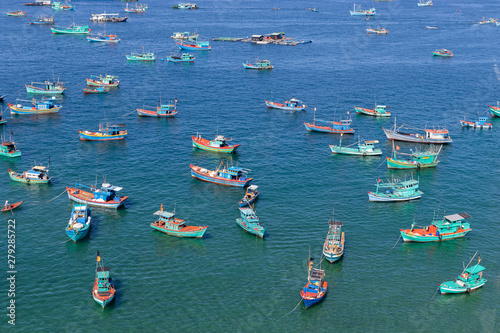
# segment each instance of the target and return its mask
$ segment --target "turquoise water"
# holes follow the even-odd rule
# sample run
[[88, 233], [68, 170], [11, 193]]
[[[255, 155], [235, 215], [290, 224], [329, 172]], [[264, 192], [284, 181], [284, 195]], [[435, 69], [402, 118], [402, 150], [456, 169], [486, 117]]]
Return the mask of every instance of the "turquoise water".
[[[458, 121], [466, 113], [469, 120], [498, 100], [498, 32], [496, 26], [473, 24], [484, 17], [500, 15], [495, 2], [442, 1], [429, 8], [417, 8], [416, 1], [364, 2], [363, 7], [376, 6], [378, 16], [369, 22], [348, 15], [353, 2], [320, 3], [245, 1], [202, 1], [196, 11], [173, 11], [165, 1], [151, 0], [146, 15], [131, 15], [127, 23], [94, 24], [89, 21], [90, 13], [123, 12], [124, 3], [104, 1], [74, 1], [77, 11], [53, 13], [57, 24], [89, 24], [93, 32], [116, 34], [123, 40], [117, 46], [88, 43], [84, 37], [51, 35], [48, 26], [29, 26], [26, 19], [0, 16], [2, 55], [0, 93], [8, 93], [7, 101], [25, 97], [24, 84], [59, 76], [70, 87], [62, 98], [63, 110], [55, 116], [6, 116], [5, 134], [12, 130], [23, 156], [16, 160], [0, 159], [0, 199], [26, 202], [16, 212], [17, 328], [26, 331], [119, 331], [294, 331], [471, 331], [498, 332], [499, 262], [498, 228], [498, 145], [500, 122], [494, 118], [492, 131], [462, 130]], [[369, 203], [367, 196], [378, 178], [404, 177], [405, 171], [387, 171], [384, 160], [393, 147], [385, 138], [382, 127], [390, 127], [394, 120], [415, 127], [446, 125], [455, 143], [442, 149], [438, 169], [417, 172], [424, 195], [420, 201], [399, 204]], [[241, 144], [238, 155], [221, 158], [249, 169], [262, 194], [255, 209], [268, 234], [263, 241], [247, 234], [235, 224], [239, 214], [236, 204], [245, 190], [216, 186], [190, 178], [189, 163], [215, 169], [222, 156], [193, 150], [189, 136], [198, 132], [211, 138], [217, 131]], [[206, 38], [219, 36], [242, 37], [279, 31], [314, 43], [295, 47], [214, 42], [211, 52], [198, 53], [194, 64], [126, 63], [125, 54], [142, 49], [153, 50], [160, 59], [176, 48], [171, 32], [195, 30]], [[65, 194], [56, 197], [77, 181], [89, 185], [104, 179], [123, 188], [122, 194], [130, 197], [125, 209], [110, 211], [94, 208], [91, 236], [77, 244], [68, 241], [64, 231], [73, 206]], [[301, 122], [313, 120], [313, 106], [319, 119], [339, 119], [355, 105], [371, 107], [375, 101], [391, 106], [393, 119], [376, 119], [351, 113], [356, 136], [344, 136], [345, 145], [361, 139], [380, 139], [384, 157], [362, 158], [331, 155], [327, 144], [337, 144], [338, 136], [306, 132]], [[318, 263], [332, 208], [346, 231], [346, 256], [335, 265], [323, 265], [330, 288], [324, 302], [306, 311], [302, 305], [288, 315], [300, 300], [299, 293], [307, 279], [307, 262], [309, 251]], [[473, 231], [464, 239], [432, 244], [396, 244], [400, 228], [408, 228], [416, 214], [419, 224], [429, 224], [437, 210], [442, 214], [468, 212]], [[470, 295], [437, 296], [426, 306], [440, 283], [454, 279], [477, 250], [481, 255], [488, 284]], [[209, 225], [206, 237], [200, 240], [178, 239], [153, 231], [149, 226], [161, 204], [192, 225]], [[105, 264], [110, 266], [117, 289], [117, 300], [103, 311], [91, 298], [96, 251], [100, 251]], [[96, 130], [100, 121], [125, 123], [130, 134], [123, 142], [99, 143], [79, 142], [77, 130]], [[46, 163], [50, 156], [53, 184], [46, 186], [28, 186], [10, 181], [6, 169], [27, 170], [35, 160]], [[178, 98], [178, 116], [172, 120], [138, 118], [134, 108], [155, 104], [161, 93], [163, 100]], [[120, 75], [120, 88], [103, 96], [83, 96], [84, 78], [101, 73]], [[306, 112], [292, 113], [266, 109], [263, 101], [271, 95], [276, 98], [298, 97], [311, 107]], [[241, 63], [256, 58], [269, 59], [276, 68], [269, 72], [244, 71]], [[444, 47], [456, 53], [453, 59], [432, 58], [432, 50]], [[390, 29], [389, 36], [368, 36], [364, 30], [370, 26]], [[50, 9], [26, 7], [27, 15], [51, 14]], [[0, 237], [1, 250], [7, 252], [6, 235]], [[309, 6], [320, 8], [319, 14], [304, 9]], [[412, 144], [399, 143], [401, 149], [412, 149]], [[424, 25], [439, 25], [438, 30], [427, 30]], [[4, 278], [0, 290], [8, 289]]]

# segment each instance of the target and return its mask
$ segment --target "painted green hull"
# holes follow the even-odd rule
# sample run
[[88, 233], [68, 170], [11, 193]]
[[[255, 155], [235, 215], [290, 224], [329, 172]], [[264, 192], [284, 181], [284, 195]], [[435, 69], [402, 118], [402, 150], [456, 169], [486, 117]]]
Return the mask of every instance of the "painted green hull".
[[50, 182], [51, 178], [50, 178], [46, 180], [28, 179], [16, 176], [15, 174], [11, 173], [9, 173], [11, 180], [18, 182], [29, 184], [46, 184]]
[[16, 151], [13, 153], [8, 153], [0, 151], [0, 156], [4, 156], [12, 158], [16, 157], [20, 157], [21, 155], [21, 151]]
[[166, 234], [178, 237], [193, 238], [202, 238], [207, 228], [206, 227], [202, 229], [190, 232], [184, 232], [175, 230], [171, 230], [155, 226], [155, 225], [151, 224], [151, 227], [156, 230]]
[[368, 150], [364, 150], [357, 148], [340, 147], [335, 145], [329, 145], [330, 148], [333, 154], [357, 155], [364, 156], [374, 156], [381, 155], [382, 151], [379, 149], [374, 149], [370, 151]]
[[214, 147], [203, 145], [193, 140], [192, 139], [193, 146], [201, 150], [219, 153], [226, 153], [230, 154], [235, 152], [239, 146], [239, 145], [234, 146], [222, 147]]
[[387, 158], [387, 165], [389, 169], [414, 169], [427, 168], [436, 167], [439, 162], [439, 161], [434, 162], [430, 163], [415, 163], [409, 162], [405, 160], [396, 160], [389, 158]]
[[453, 294], [468, 293], [477, 289], [483, 286], [487, 281], [486, 279], [482, 279], [475, 283], [471, 283], [473, 282], [468, 283], [463, 286], [459, 285], [455, 281], [451, 281], [445, 282], [440, 285], [440, 290], [441, 294]]
[[402, 237], [405, 243], [406, 242], [433, 242], [449, 240], [460, 238], [464, 237], [470, 230], [470, 229], [465, 231], [456, 233], [446, 234], [442, 234], [439, 236], [424, 236], [408, 232], [403, 231], [400, 231]]

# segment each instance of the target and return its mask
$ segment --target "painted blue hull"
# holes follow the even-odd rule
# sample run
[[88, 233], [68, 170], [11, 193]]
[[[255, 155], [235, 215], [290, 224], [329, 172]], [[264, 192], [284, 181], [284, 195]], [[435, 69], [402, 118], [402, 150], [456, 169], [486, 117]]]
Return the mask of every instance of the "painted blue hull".
[[244, 201], [243, 202], [241, 201], [239, 202], [239, 206], [242, 207], [248, 206], [248, 205], [253, 203], [258, 198], [258, 194], [251, 199], [252, 200]]
[[325, 252], [323, 252], [323, 254], [325, 258], [328, 262], [333, 263], [339, 260], [343, 256], [343, 252], [339, 255], [335, 255], [329, 254]]
[[181, 49], [194, 51], [207, 50], [205, 51], [211, 50], [211, 47], [193, 47], [186, 45], [178, 44], [179, 48]]
[[78, 231], [72, 230], [66, 230], [66, 233], [69, 238], [74, 242], [76, 242], [86, 237], [90, 229], [90, 225], [85, 228]]
[[93, 299], [100, 305], [101, 305], [103, 309], [104, 309], [106, 305], [110, 303], [110, 302], [114, 300], [114, 296], [111, 298], [104, 301], [100, 300], [93, 295]]
[[324, 294], [324, 295], [318, 298], [314, 299], [306, 299], [302, 298], [303, 301], [306, 308], [308, 308], [316, 304], [321, 301], [322, 301], [326, 294]]
[[68, 193], [69, 198], [74, 201], [79, 203], [86, 204], [90, 206], [104, 207], [105, 208], [117, 209], [124, 204], [124, 201], [120, 202], [107, 203], [103, 202], [92, 201], [80, 199]]
[[264, 238], [265, 230], [266, 229], [262, 227], [257, 229], [255, 228], [249, 227], [243, 224], [241, 217], [235, 220], [239, 226], [247, 232], [258, 236], [262, 238]]
[[196, 171], [191, 170], [191, 173], [192, 177], [199, 179], [203, 181], [209, 182], [222, 185], [236, 187], [245, 187], [249, 185], [252, 180], [253, 179], [250, 179], [246, 181], [241, 181], [225, 180], [218, 178], [213, 178], [203, 174], [195, 172]]

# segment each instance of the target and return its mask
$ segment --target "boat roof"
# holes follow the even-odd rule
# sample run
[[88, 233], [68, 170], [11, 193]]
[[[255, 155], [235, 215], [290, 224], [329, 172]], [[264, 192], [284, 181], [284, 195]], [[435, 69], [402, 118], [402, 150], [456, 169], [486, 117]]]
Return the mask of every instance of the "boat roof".
[[239, 210], [244, 213], [250, 215], [255, 215], [254, 211], [251, 208], [247, 207], [239, 207]]
[[252, 35], [251, 37], [253, 38], [254, 37], [263, 37], [263, 35]]
[[175, 215], [174, 213], [160, 210], [160, 211], [155, 212], [153, 215], [157, 215], [162, 217], [169, 218], [174, 217]]
[[73, 210], [85, 210], [87, 209], [87, 205], [83, 204], [75, 204], [73, 208]]
[[110, 268], [108, 267], [97, 267], [97, 272], [109, 272], [110, 270]]
[[113, 186], [108, 183], [103, 183], [101, 187], [104, 189], [109, 190], [111, 190], [117, 192], [123, 189], [122, 187]]
[[10, 141], [5, 141], [7, 142], [2, 142], [2, 145], [5, 146], [12, 146], [16, 145], [14, 143]]
[[425, 129], [425, 132], [441, 133], [443, 134], [445, 133], [449, 133], [449, 131], [445, 129]]
[[379, 143], [379, 141], [377, 140], [370, 140], [368, 141], [363, 141], [367, 144], [372, 144]]
[[445, 219], [451, 222], [453, 222], [465, 219], [472, 217], [466, 213], [458, 213], [460, 214], [455, 214], [449, 215], [444, 217]]
[[329, 225], [343, 226], [343, 223], [339, 221], [329, 221]]
[[108, 124], [107, 127], [126, 127], [126, 125], [124, 124]]
[[46, 167], [44, 166], [35, 166], [31, 169], [33, 170], [42, 171], [46, 170]]
[[321, 280], [325, 275], [325, 274], [324, 270], [316, 269], [317, 268], [312, 268], [310, 274], [310, 278], [313, 280]]
[[244, 169], [240, 167], [232, 166], [233, 167], [229, 167], [228, 170], [235, 171], [244, 171]]
[[465, 272], [470, 273], [468, 274], [473, 274], [478, 273], [486, 269], [482, 266], [478, 264], [475, 265], [466, 269]]
[[251, 190], [255, 190], [259, 187], [256, 185], [251, 185], [247, 188]]

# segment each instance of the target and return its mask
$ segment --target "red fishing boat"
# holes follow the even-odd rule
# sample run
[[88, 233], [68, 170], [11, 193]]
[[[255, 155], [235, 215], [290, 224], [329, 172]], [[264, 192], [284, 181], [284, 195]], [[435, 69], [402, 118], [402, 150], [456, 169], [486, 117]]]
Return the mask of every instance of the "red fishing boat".
[[225, 137], [221, 135], [216, 135], [215, 140], [210, 140], [202, 138], [200, 134], [197, 134], [197, 136], [191, 136], [192, 138], [193, 147], [203, 150], [215, 152], [226, 153], [234, 153], [241, 144], [230, 145], [226, 142], [232, 140]]
[[9, 205], [7, 201], [6, 204], [3, 209], [0, 210], [2, 212], [12, 211], [12, 210], [17, 208], [24, 202], [23, 201], [17, 202], [16, 203], [12, 204]]

